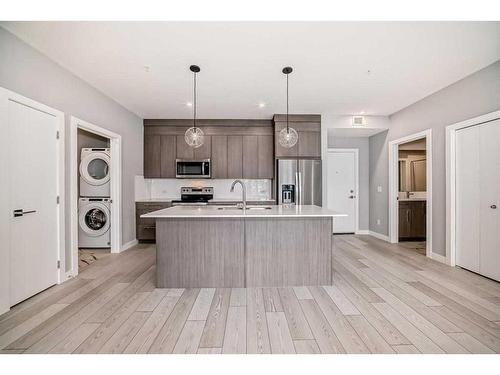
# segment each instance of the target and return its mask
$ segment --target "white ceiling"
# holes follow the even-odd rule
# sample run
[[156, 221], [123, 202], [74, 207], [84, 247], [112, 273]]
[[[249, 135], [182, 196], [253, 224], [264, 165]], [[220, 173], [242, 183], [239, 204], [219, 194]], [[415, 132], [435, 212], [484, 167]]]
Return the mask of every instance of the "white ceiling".
[[[2, 22], [3, 26], [124, 106], [143, 118], [191, 118], [192, 109], [185, 104], [192, 99], [192, 74], [188, 69], [190, 64], [200, 64], [198, 104], [198, 118], [270, 118], [273, 114], [285, 112], [285, 78], [280, 69], [288, 64], [295, 69], [290, 76], [290, 108], [292, 113], [316, 113], [388, 115], [500, 59], [500, 22], [251, 22], [214, 23], [200, 22]], [[150, 71], [146, 72], [143, 66], [150, 66]], [[264, 108], [259, 108], [259, 103], [266, 103]]]

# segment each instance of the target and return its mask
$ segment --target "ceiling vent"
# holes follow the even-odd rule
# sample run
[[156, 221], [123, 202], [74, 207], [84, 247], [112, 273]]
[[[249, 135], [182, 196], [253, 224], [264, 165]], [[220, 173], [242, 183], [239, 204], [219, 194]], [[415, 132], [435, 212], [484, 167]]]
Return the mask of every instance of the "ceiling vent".
[[366, 125], [366, 120], [365, 116], [353, 116], [352, 122], [353, 126], [361, 126]]

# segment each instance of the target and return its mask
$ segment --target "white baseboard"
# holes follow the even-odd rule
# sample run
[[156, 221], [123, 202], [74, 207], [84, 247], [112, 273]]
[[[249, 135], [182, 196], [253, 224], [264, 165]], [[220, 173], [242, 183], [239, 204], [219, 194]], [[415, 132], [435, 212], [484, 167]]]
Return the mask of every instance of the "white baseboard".
[[447, 264], [446, 259], [446, 257], [442, 255], [432, 252], [430, 258], [444, 264]]
[[368, 230], [359, 230], [355, 232], [355, 234], [362, 235], [369, 235], [370, 233], [370, 231]]
[[130, 241], [127, 243], [123, 244], [120, 250], [120, 252], [126, 251], [127, 250], [137, 245], [139, 240], [135, 239], [131, 241]]
[[377, 232], [371, 231], [369, 231], [369, 234], [374, 237], [387, 242], [390, 242], [389, 236], [381, 234]]

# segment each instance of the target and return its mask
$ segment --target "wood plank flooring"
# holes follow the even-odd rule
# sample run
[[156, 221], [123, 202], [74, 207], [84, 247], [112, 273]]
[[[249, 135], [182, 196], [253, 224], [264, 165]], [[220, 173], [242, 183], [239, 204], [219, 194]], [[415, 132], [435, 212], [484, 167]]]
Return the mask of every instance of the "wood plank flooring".
[[447, 266], [429, 259], [404, 245], [389, 244], [369, 236], [334, 236], [333, 262], [334, 270], [333, 285], [281, 288], [233, 288], [155, 289], [155, 246], [142, 244], [119, 255], [111, 254], [85, 267], [77, 278], [49, 289], [14, 307], [0, 318], [0, 354], [34, 353], [193, 353], [203, 354], [238, 353], [302, 353], [306, 354], [329, 353], [500, 353], [500, 284], [464, 270]]

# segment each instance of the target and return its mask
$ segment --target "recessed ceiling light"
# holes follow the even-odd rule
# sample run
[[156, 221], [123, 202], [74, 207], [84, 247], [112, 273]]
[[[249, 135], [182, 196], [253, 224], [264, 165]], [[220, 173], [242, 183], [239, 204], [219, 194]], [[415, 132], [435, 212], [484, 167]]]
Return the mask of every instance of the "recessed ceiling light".
[[191, 107], [192, 107], [193, 103], [192, 105], [192, 102], [188, 102], [187, 101], [186, 106]]
[[143, 68], [145, 72], [150, 72], [151, 68], [149, 65], [144, 65]]
[[258, 104], [259, 108], [263, 108], [267, 105], [265, 104], [267, 103], [261, 102]]

